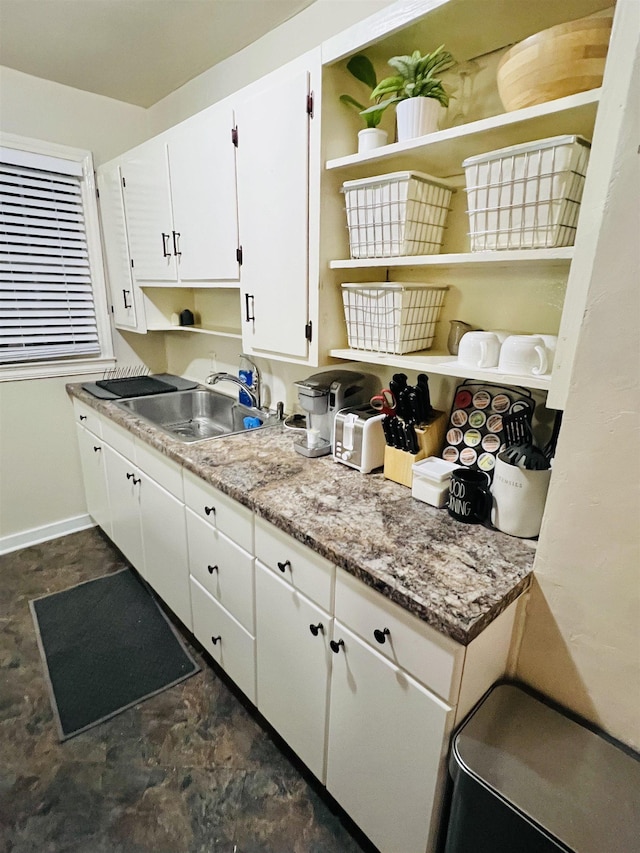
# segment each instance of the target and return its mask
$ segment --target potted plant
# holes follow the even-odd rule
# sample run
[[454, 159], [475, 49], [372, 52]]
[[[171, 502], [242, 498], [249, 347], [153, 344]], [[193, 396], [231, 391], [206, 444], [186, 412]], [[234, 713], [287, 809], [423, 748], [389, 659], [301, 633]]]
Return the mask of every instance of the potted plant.
[[[447, 107], [449, 103], [449, 96], [438, 76], [453, 66], [455, 61], [451, 54], [441, 44], [436, 50], [423, 56], [416, 50], [410, 55], [393, 57], [387, 62], [398, 73], [379, 82], [372, 91], [371, 98], [377, 102], [361, 114], [366, 118], [368, 112], [385, 109], [392, 104], [396, 104], [398, 139], [400, 141], [429, 133], [437, 129], [440, 107]], [[380, 100], [390, 95], [386, 100]]]
[[[374, 106], [367, 108], [349, 94], [340, 95], [340, 101], [348, 106], [355, 108], [363, 118], [366, 127], [358, 133], [358, 153], [380, 147], [387, 143], [387, 132], [379, 127], [382, 116], [388, 104], [378, 108], [377, 103], [381, 100], [382, 94], [374, 98], [372, 91], [371, 98], [377, 102]], [[368, 86], [370, 90], [375, 90], [378, 84], [375, 70], [369, 58], [361, 53], [352, 57], [347, 64], [347, 70], [358, 80]]]

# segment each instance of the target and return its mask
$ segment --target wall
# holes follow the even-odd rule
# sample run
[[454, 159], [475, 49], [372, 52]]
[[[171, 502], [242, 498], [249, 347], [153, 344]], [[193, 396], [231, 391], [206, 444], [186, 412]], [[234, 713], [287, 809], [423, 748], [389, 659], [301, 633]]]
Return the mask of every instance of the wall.
[[[0, 382], [0, 552], [67, 532], [88, 523], [71, 404], [65, 392], [66, 382], [85, 381], [101, 377], [83, 376]], [[8, 132], [92, 151], [96, 165], [113, 157], [120, 151], [139, 143], [146, 134], [146, 111], [141, 108], [37, 78], [0, 66], [0, 113], [2, 130]], [[156, 336], [153, 340], [134, 340], [131, 346], [121, 335], [115, 335], [116, 356], [126, 363], [149, 362], [164, 370], [165, 357], [163, 341]]]
[[155, 135], [245, 86], [290, 60], [315, 47], [330, 37], [390, 4], [395, 0], [316, 0], [311, 6], [246, 48], [200, 75], [163, 99], [149, 109], [149, 135]]
[[640, 186], [638, 135], [640, 127], [640, 62], [636, 51], [634, 82], [625, 104], [625, 90], [619, 92], [624, 117], [595, 256], [586, 311], [584, 315], [535, 566], [535, 582], [528, 607], [517, 675], [555, 700], [596, 723], [621, 740], [640, 749], [640, 553], [639, 530], [640, 508], [639, 339], [640, 307], [640, 204], [637, 191], [629, 191]]
[[0, 65], [0, 118], [3, 131], [92, 151], [96, 166], [144, 140], [147, 132], [147, 111], [142, 108], [45, 80]]

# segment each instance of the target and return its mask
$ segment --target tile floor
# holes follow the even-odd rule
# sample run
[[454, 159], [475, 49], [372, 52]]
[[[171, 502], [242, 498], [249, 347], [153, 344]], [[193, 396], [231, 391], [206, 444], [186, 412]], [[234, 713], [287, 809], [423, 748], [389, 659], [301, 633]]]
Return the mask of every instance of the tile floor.
[[125, 565], [121, 556], [95, 528], [0, 557], [0, 853], [355, 853], [373, 850], [273, 736], [190, 642], [192, 651], [204, 668], [199, 674], [63, 744], [58, 742], [28, 601], [118, 569]]

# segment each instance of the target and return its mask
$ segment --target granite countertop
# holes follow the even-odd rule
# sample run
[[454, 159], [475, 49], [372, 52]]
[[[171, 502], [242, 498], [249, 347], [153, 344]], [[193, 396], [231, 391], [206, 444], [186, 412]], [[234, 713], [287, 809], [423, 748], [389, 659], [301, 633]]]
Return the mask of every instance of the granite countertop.
[[455, 641], [467, 645], [529, 586], [536, 545], [479, 525], [466, 525], [451, 519], [445, 509], [437, 509], [412, 498], [410, 489], [385, 479], [382, 474], [364, 475], [327, 457], [308, 459], [294, 452], [293, 434], [279, 426], [190, 444], [182, 443], [109, 401], [94, 398], [78, 384], [66, 385], [69, 393], [225, 493]]

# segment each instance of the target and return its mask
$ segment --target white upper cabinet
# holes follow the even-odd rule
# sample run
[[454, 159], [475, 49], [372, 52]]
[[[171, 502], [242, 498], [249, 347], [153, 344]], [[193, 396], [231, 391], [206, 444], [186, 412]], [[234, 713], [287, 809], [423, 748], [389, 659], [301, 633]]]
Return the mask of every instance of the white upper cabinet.
[[135, 149], [124, 157], [121, 164], [129, 244], [135, 280], [140, 283], [151, 282], [177, 282], [176, 247], [176, 234], [173, 224], [167, 143], [166, 136], [161, 136]]
[[[241, 282], [243, 316], [243, 344], [246, 351], [306, 360], [309, 350], [309, 209], [310, 133], [317, 133], [318, 118], [312, 118], [311, 94], [319, 76], [319, 51], [314, 51], [287, 65], [241, 91], [234, 102], [238, 139], [238, 211], [242, 259]], [[314, 90], [313, 97], [317, 104], [318, 92]]]
[[235, 149], [232, 136], [233, 116], [231, 107], [225, 102], [214, 106], [177, 127], [170, 135], [168, 146], [177, 264], [177, 275], [181, 281], [195, 284], [222, 281], [235, 282], [239, 279]]
[[144, 333], [146, 329], [144, 306], [141, 295], [133, 279], [123, 198], [122, 178], [119, 164], [115, 162], [106, 165], [99, 170], [97, 178], [103, 240], [113, 311], [113, 316], [116, 327]]

